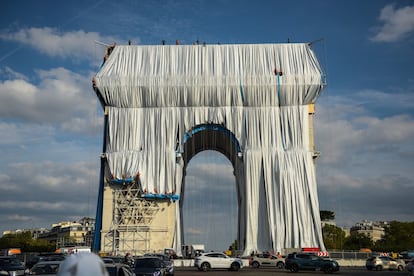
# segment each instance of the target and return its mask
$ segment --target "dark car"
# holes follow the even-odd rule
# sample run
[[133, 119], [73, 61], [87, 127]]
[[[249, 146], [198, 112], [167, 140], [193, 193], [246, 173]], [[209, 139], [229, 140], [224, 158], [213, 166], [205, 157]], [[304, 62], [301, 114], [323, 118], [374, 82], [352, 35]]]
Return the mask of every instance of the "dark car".
[[152, 257], [142, 257], [135, 259], [135, 263], [134, 270], [136, 276], [151, 276], [155, 275], [164, 276], [166, 275], [166, 266], [165, 262], [157, 257], [156, 257], [150, 256]]
[[62, 261], [41, 261], [37, 263], [29, 270], [28, 276], [29, 275], [56, 275], [59, 269], [60, 265]]
[[169, 256], [164, 254], [151, 253], [147, 253], [143, 256], [148, 256], [157, 257], [164, 261], [164, 262], [166, 265], [166, 275], [174, 276], [174, 262]]
[[124, 257], [120, 256], [106, 256], [102, 257], [102, 258], [105, 264], [106, 263], [124, 263]]
[[293, 272], [297, 272], [300, 270], [318, 270], [322, 271], [326, 273], [332, 273], [340, 270], [339, 264], [335, 260], [324, 258], [318, 256], [313, 253], [291, 253], [286, 257], [285, 262], [285, 268]]
[[62, 261], [64, 260], [66, 256], [64, 254], [56, 253], [41, 253], [41, 254], [34, 256], [26, 262], [26, 269], [30, 269], [37, 263], [43, 261]]
[[10, 275], [24, 275], [25, 273], [25, 268], [21, 262], [20, 261], [20, 260], [13, 256], [8, 256], [6, 257], [0, 257], [0, 271], [5, 271], [9, 272]]
[[109, 276], [132, 276], [133, 274], [133, 272], [129, 265], [126, 265], [126, 264], [111, 262], [113, 263], [105, 263], [105, 267], [109, 274]]

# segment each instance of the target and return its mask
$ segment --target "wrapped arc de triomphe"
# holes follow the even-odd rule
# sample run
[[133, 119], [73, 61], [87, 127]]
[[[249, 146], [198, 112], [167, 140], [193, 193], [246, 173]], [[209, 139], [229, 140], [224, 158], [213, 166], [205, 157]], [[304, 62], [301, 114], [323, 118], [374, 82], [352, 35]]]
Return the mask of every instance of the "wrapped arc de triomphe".
[[116, 46], [94, 78], [94, 90], [104, 109], [104, 135], [95, 237], [93, 250], [121, 254], [128, 252], [138, 254], [172, 248], [179, 252], [183, 243], [182, 214], [181, 210], [185, 185], [185, 171], [191, 157], [204, 150], [215, 150], [224, 154], [233, 164], [238, 201], [238, 229], [237, 238], [240, 249], [245, 255], [254, 250], [267, 250], [282, 251], [287, 248], [319, 247], [324, 251], [315, 173], [312, 117], [315, 102], [323, 89], [325, 78], [314, 53], [307, 43], [289, 43], [285, 44], [202, 45], [138, 45]]

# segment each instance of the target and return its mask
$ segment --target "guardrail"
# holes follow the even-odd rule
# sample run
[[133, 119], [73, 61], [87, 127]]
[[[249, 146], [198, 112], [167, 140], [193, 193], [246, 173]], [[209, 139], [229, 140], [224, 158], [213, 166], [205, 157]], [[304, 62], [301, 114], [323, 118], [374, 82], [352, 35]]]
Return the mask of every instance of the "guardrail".
[[354, 251], [329, 251], [329, 257], [335, 259], [348, 259], [361, 260], [365, 260], [372, 256], [376, 256], [380, 253], [372, 252], [373, 253]]

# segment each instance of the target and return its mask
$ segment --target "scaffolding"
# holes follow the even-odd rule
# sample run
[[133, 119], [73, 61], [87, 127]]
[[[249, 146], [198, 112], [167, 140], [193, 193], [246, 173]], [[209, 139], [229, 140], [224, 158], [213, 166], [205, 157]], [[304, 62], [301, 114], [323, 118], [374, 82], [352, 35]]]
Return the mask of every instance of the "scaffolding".
[[141, 255], [150, 251], [151, 232], [167, 232], [168, 228], [150, 227], [160, 207], [155, 200], [148, 200], [141, 197], [141, 192], [137, 187], [136, 182], [131, 182], [133, 183], [125, 184], [120, 187], [113, 189], [113, 205], [112, 220], [110, 229], [105, 236], [105, 251], [110, 251], [116, 255], [124, 255], [129, 252], [135, 255]]

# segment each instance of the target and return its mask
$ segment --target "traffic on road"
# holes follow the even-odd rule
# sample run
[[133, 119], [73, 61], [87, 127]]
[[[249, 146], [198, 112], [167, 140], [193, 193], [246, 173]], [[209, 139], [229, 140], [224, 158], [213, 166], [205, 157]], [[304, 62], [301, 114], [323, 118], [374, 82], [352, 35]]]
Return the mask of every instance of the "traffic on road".
[[[200, 271], [195, 268], [176, 267], [175, 276], [202, 276], [200, 275], [209, 276], [234, 276], [238, 275], [251, 276], [264, 276], [268, 275], [287, 276], [301, 276], [310, 275], [308, 276], [317, 275], [325, 275], [324, 272], [318, 271], [300, 271], [297, 273], [293, 273], [288, 270], [284, 269], [266, 268], [261, 268], [257, 269], [250, 267], [246, 267], [237, 271], [232, 271], [224, 269], [218, 270], [211, 270], [207, 272]], [[364, 267], [360, 267], [356, 268], [344, 267], [346, 268], [341, 268], [339, 272], [329, 275], [337, 275], [360, 276], [404, 276], [408, 275], [407, 272], [382, 270], [384, 271], [369, 271]]]

